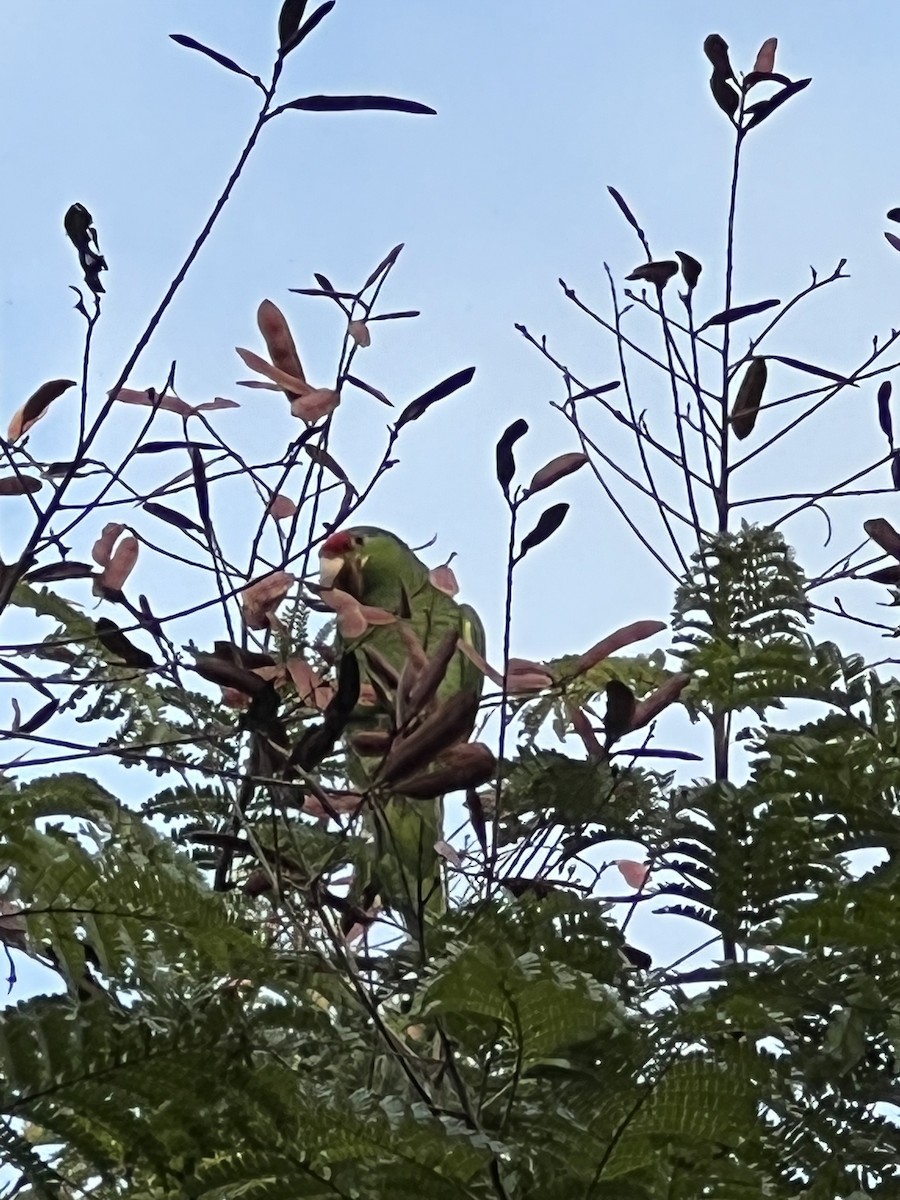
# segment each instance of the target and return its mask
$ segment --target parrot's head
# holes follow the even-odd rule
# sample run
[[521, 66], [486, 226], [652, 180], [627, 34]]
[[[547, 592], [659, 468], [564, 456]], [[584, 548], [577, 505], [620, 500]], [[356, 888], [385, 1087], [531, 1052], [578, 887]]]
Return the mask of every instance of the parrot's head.
[[363, 603], [383, 607], [395, 612], [402, 606], [404, 596], [411, 597], [427, 580], [428, 572], [409, 547], [392, 533], [375, 527], [357, 527], [333, 532], [324, 542], [320, 551], [320, 582], [323, 587], [341, 589]]

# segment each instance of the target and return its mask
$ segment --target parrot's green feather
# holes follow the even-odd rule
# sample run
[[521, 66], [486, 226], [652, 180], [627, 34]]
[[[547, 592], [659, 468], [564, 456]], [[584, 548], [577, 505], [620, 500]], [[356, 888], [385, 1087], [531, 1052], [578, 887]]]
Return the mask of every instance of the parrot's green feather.
[[[352, 581], [354, 595], [362, 604], [387, 610], [401, 618], [396, 623], [369, 626], [364, 635], [351, 643], [354, 650], [375, 649], [399, 674], [410, 653], [401, 628], [404, 621], [415, 634], [427, 656], [433, 654], [451, 630], [483, 655], [485, 642], [483, 625], [475, 610], [460, 604], [431, 582], [428, 569], [407, 545], [390, 532], [372, 527], [359, 527], [346, 531], [355, 543], [344, 559], [350, 563], [343, 577]], [[420, 934], [422, 913], [440, 914], [447, 905], [440, 860], [434, 844], [443, 838], [443, 800], [416, 800], [393, 795], [372, 810], [370, 824], [374, 833], [375, 859], [368, 884], [381, 895], [382, 903], [396, 910], [412, 934]], [[456, 651], [438, 688], [437, 701], [445, 701], [462, 691], [470, 691], [480, 698], [484, 674], [462, 651]], [[389, 727], [389, 714], [382, 709], [362, 706], [352, 724], [353, 729]], [[359, 758], [353, 772], [362, 785], [379, 760]], [[363, 683], [370, 681], [365, 653], [358, 654]], [[336, 586], [344, 586], [340, 576]]]

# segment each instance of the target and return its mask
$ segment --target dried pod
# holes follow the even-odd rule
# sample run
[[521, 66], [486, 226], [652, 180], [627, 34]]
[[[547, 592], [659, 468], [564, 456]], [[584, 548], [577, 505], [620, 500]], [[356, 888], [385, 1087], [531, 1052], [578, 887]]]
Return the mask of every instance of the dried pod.
[[714, 71], [710, 79], [710, 88], [714, 99], [719, 108], [727, 114], [730, 118], [734, 118], [740, 102], [739, 94], [725, 76], [718, 71]]
[[496, 446], [496, 473], [497, 479], [505, 496], [509, 496], [509, 486], [515, 474], [515, 460], [513, 452], [513, 446], [529, 429], [528, 423], [524, 419], [519, 418], [507, 427]]
[[689, 291], [692, 291], [697, 285], [703, 267], [697, 259], [685, 252], [680, 251], [676, 251], [676, 254], [681, 263], [682, 274]]
[[31, 395], [25, 403], [14, 415], [8, 428], [7, 437], [9, 441], [14, 441], [25, 434], [46, 412], [50, 404], [67, 390], [75, 385], [75, 380], [55, 379], [44, 383]]
[[630, 281], [646, 281], [661, 289], [679, 271], [679, 264], [673, 260], [662, 260], [645, 263], [639, 266], [625, 278]]
[[470, 787], [467, 791], [465, 804], [468, 810], [472, 826], [483, 854], [487, 855], [487, 834], [484, 808], [479, 794], [474, 787]]
[[890, 445], [893, 449], [893, 433], [890, 409], [890, 400], [892, 389], [891, 381], [885, 380], [880, 384], [877, 395], [878, 414], [880, 428], [887, 438]]
[[142, 669], [150, 669], [155, 666], [153, 658], [146, 652], [135, 646], [118, 627], [115, 623], [105, 618], [99, 618], [96, 623], [96, 632], [98, 640], [107, 651], [130, 666]]
[[607, 742], [611, 744], [630, 730], [636, 704], [634, 693], [627, 685], [618, 680], [612, 680], [605, 686], [607, 704], [604, 725]]
[[866, 575], [867, 579], [878, 583], [896, 586], [900, 583], [900, 565], [895, 565], [877, 570]]
[[557, 456], [536, 472], [528, 486], [526, 494], [531, 495], [552, 485], [561, 479], [577, 471], [589, 461], [587, 455], [581, 452], [570, 452]]
[[22, 475], [12, 475], [0, 477], [0, 496], [14, 496], [26, 494], [34, 494], [42, 488], [42, 483], [39, 479]]
[[637, 702], [632, 717], [630, 732], [643, 727], [656, 717], [660, 712], [679, 699], [681, 694], [692, 678], [686, 673], [676, 673], [652, 693]]
[[728, 78], [733, 76], [733, 71], [730, 63], [728, 43], [720, 35], [715, 33], [707, 36], [704, 41], [703, 49], [714, 70]]
[[410, 690], [408, 700], [410, 711], [414, 713], [425, 707], [436, 694], [456, 650], [458, 636], [455, 630], [450, 630], [441, 641], [433, 655], [421, 669], [415, 682]]
[[453, 791], [474, 788], [489, 781], [493, 776], [496, 769], [496, 759], [491, 749], [482, 743], [464, 743], [452, 747], [443, 754], [433, 769], [396, 782], [393, 786], [395, 791], [415, 799], [432, 799]]
[[360, 730], [349, 735], [349, 741], [354, 751], [362, 757], [383, 757], [390, 749], [394, 740], [394, 734], [388, 731], [370, 730]]
[[407, 738], [395, 743], [385, 763], [381, 778], [387, 784], [423, 768], [452, 745], [468, 736], [474, 725], [478, 708], [478, 698], [473, 691], [461, 691], [442, 704]]
[[764, 358], [754, 358], [747, 369], [737, 394], [731, 413], [731, 424], [736, 437], [743, 440], [753, 431], [767, 380], [767, 366]]
[[890, 522], [883, 518], [876, 518], [864, 522], [863, 528], [866, 533], [882, 550], [900, 560], [900, 535]]

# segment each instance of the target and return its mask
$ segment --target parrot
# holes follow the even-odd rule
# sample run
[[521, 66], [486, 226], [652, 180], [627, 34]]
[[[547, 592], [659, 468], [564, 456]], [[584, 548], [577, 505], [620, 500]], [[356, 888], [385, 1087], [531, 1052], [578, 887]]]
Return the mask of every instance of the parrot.
[[[394, 616], [393, 622], [369, 624], [357, 638], [344, 638], [338, 631], [335, 647], [337, 663], [345, 651], [356, 652], [362, 684], [375, 704], [359, 704], [344, 735], [351, 757], [351, 779], [364, 788], [378, 783], [379, 770], [391, 760], [376, 756], [371, 744], [389, 740], [417, 723], [425, 737], [429, 713], [433, 715], [431, 727], [448, 726], [451, 709], [462, 717], [452, 738], [457, 745], [471, 734], [484, 682], [483, 671], [457, 647], [462, 640], [483, 656], [485, 641], [484, 629], [477, 612], [434, 584], [428, 568], [398, 536], [378, 527], [359, 526], [330, 533], [320, 549], [320, 589], [345, 592], [361, 604]], [[373, 859], [369, 876], [358, 890], [370, 904], [377, 894], [383, 906], [397, 914], [412, 937], [421, 939], [423, 915], [439, 916], [447, 906], [440, 857], [434, 845], [443, 838], [443, 796], [420, 798], [379, 792], [376, 786], [365, 820], [373, 836]], [[447, 666], [437, 686], [418, 688], [426, 694], [426, 707], [420, 713], [403, 714], [401, 696], [416, 699], [416, 671], [422, 682], [426, 661], [434, 662], [436, 654]]]

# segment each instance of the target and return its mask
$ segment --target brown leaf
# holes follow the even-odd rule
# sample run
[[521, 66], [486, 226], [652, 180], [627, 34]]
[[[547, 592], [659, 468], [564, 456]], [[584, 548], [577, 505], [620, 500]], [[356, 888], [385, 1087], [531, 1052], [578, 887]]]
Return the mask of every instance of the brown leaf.
[[571, 669], [571, 677], [583, 674], [618, 650], [637, 641], [643, 640], [665, 630], [667, 624], [659, 621], [641, 620], [620, 628], [597, 643], [583, 654], [579, 658]]
[[333, 689], [323, 681], [311, 665], [301, 658], [290, 658], [286, 664], [286, 669], [297, 691], [298, 696], [304, 705], [323, 711], [333, 696]]
[[124, 661], [127, 665], [143, 669], [149, 669], [154, 667], [154, 660], [149, 654], [135, 646], [118, 627], [115, 623], [105, 618], [101, 618], [96, 621], [96, 631], [98, 639], [107, 651]]
[[202, 411], [209, 411], [227, 409], [240, 407], [240, 403], [228, 398], [216, 396], [212, 401], [205, 402], [192, 406], [191, 410], [192, 414]]
[[651, 868], [645, 863], [641, 863], [631, 860], [615, 860], [615, 864], [628, 885], [635, 890], [642, 889], [648, 878]]
[[110, 558], [99, 579], [98, 583], [103, 588], [115, 591], [121, 591], [124, 584], [136, 564], [139, 552], [139, 545], [136, 538], [130, 535], [121, 540]]
[[171, 412], [183, 417], [188, 417], [202, 411], [208, 411], [240, 407], [238, 402], [222, 397], [217, 397], [213, 400], [195, 405], [191, 405], [173, 393], [168, 393], [161, 395], [152, 388], [142, 390], [121, 388], [117, 393], [109, 392], [119, 402], [155, 408]]
[[393, 407], [392, 402], [386, 397], [384, 393], [365, 381], [355, 376], [347, 374], [345, 377], [346, 382], [349, 383], [377, 399], [382, 403], [387, 406]]
[[318, 797], [313, 794], [306, 794], [303, 803], [303, 812], [320, 820], [332, 817], [335, 813], [346, 814], [354, 814], [360, 809], [364, 802], [364, 798], [359, 792], [351, 791], [340, 792], [323, 789], [328, 805], [328, 809]]
[[50, 404], [67, 390], [75, 385], [75, 380], [58, 379], [44, 382], [14, 415], [10, 423], [7, 434], [8, 440], [12, 442], [24, 435], [46, 412]]
[[360, 320], [354, 320], [349, 323], [348, 330], [349, 335], [358, 346], [365, 348], [371, 344], [371, 337], [370, 332], [365, 322]]
[[755, 426], [767, 379], [767, 366], [764, 358], [754, 358], [748, 367], [738, 391], [731, 413], [731, 424], [736, 437], [742, 440], [749, 436]]
[[10, 496], [35, 493], [43, 487], [41, 480], [32, 477], [21, 475], [0, 476], [0, 496]]
[[596, 761], [600, 761], [607, 757], [607, 753], [597, 737], [586, 713], [580, 707], [569, 706], [569, 714], [573, 728], [582, 741], [590, 759]]
[[729, 324], [764, 311], [781, 303], [777, 298], [771, 298], [766, 300], [732, 307], [718, 312], [712, 316], [696, 331], [701, 332], [710, 327]]
[[543, 664], [531, 660], [513, 657], [508, 660], [507, 681], [508, 690], [513, 693], [540, 690], [552, 685], [554, 681], [552, 676]]
[[65, 579], [82, 578], [87, 578], [94, 574], [89, 564], [77, 562], [69, 560], [40, 567], [28, 572], [25, 578], [28, 583], [48, 582]]
[[432, 585], [440, 591], [452, 597], [456, 596], [459, 591], [459, 586], [454, 573], [448, 563], [429, 570], [429, 579]]
[[409, 422], [419, 419], [428, 408], [470, 383], [475, 373], [475, 367], [470, 367], [455, 373], [416, 398], [403, 409], [398, 418], [394, 428], [398, 430]]
[[673, 260], [663, 260], [641, 264], [625, 278], [630, 281], [646, 281], [661, 289], [679, 271], [679, 264]]
[[115, 396], [115, 400], [122, 403], [153, 407], [163, 410], [173, 412], [181, 416], [189, 416], [193, 410], [189, 404], [177, 396], [170, 394], [161, 395], [152, 388], [142, 390], [122, 388], [117, 393], [109, 392], [110, 396]]
[[95, 543], [91, 552], [93, 560], [103, 568], [109, 563], [113, 548], [117, 539], [125, 529], [125, 525], [120, 523], [106, 523], [99, 539]]
[[[286, 319], [281, 311], [272, 301], [264, 299], [259, 306], [257, 314], [257, 322], [273, 363], [279, 370], [305, 384], [306, 379], [292, 335]], [[292, 400], [297, 393], [288, 391], [288, 396]]]
[[437, 854], [457, 870], [462, 870], [462, 859], [459, 853], [445, 840], [441, 839], [434, 843], [434, 848]]
[[197, 51], [227, 70], [248, 78], [260, 85], [260, 80], [230, 58], [208, 46], [187, 35], [177, 34], [170, 34], [169, 37], [178, 44]]
[[883, 550], [896, 558], [900, 559], [900, 535], [890, 522], [882, 517], [865, 521], [863, 527], [868, 536]]
[[340, 394], [336, 390], [327, 388], [307, 389], [304, 395], [298, 396], [291, 401], [290, 407], [292, 415], [311, 423], [331, 413], [340, 403]]
[[557, 456], [536, 472], [531, 481], [526, 491], [526, 495], [531, 495], [548, 487], [565, 477], [577, 471], [589, 461], [586, 454], [579, 452], [571, 452]]
[[304, 445], [304, 451], [314, 462], [331, 472], [337, 478], [349, 486], [349, 480], [344, 470], [331, 454], [330, 454], [320, 446], [310, 445]]
[[777, 37], [770, 37], [764, 41], [758, 52], [753, 68], [753, 72], [769, 73], [774, 71], [775, 59], [778, 41]]
[[633, 714], [629, 732], [632, 732], [645, 726], [667, 707], [677, 701], [684, 689], [690, 681], [690, 675], [686, 673], [676, 673], [652, 693], [637, 702]]
[[338, 629], [343, 637], [350, 640], [360, 637], [372, 625], [385, 625], [394, 623], [397, 619], [395, 615], [376, 607], [363, 605], [348, 593], [336, 588], [326, 588], [320, 591], [321, 600], [337, 614]]
[[303, 378], [285, 371], [271, 364], [252, 351], [236, 346], [236, 351], [246, 366], [278, 384], [281, 389], [295, 396], [299, 396], [312, 390]]
[[221, 687], [225, 693], [232, 692], [245, 699], [234, 705], [240, 707], [247, 698], [258, 695], [266, 688], [267, 682], [262, 673], [265, 669], [258, 671], [250, 670], [221, 656], [200, 653], [195, 656], [193, 670], [203, 678]]
[[812, 82], [811, 77], [786, 83], [780, 91], [770, 98], [747, 107], [744, 114], [751, 117], [744, 128], [744, 133], [756, 127], [777, 109], [794, 95], [803, 90]]
[[288, 519], [297, 513], [297, 505], [288, 497], [282, 494], [274, 494], [266, 508], [267, 513], [276, 520], [281, 520]]
[[[552, 677], [543, 664], [520, 658], [510, 658], [506, 678], [507, 690], [512, 693], [544, 690], [554, 682]], [[479, 652], [469, 643], [460, 638], [457, 648], [492, 681], [502, 688], [504, 681], [503, 675], [489, 664]]]
[[286, 571], [278, 571], [250, 585], [241, 592], [241, 600], [246, 626], [251, 629], [268, 629], [274, 617], [275, 611], [295, 582], [295, 576]]
[[186, 532], [192, 532], [202, 536], [206, 536], [203, 527], [180, 511], [161, 504], [146, 500], [143, 505], [144, 510], [151, 515]]
[[530, 550], [544, 543], [559, 528], [566, 516], [570, 506], [566, 503], [559, 503], [551, 506], [542, 513], [535, 525], [522, 540], [518, 553], [514, 561], [517, 563], [523, 559]]

